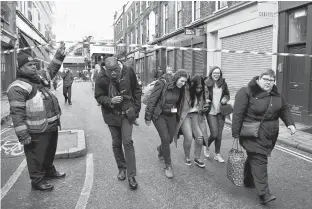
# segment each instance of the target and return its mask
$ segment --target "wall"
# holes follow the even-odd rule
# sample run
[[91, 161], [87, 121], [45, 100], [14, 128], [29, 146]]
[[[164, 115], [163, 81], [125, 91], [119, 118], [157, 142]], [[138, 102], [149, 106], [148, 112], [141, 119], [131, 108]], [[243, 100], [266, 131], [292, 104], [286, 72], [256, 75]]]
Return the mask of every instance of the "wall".
[[[273, 44], [272, 48], [274, 52], [277, 52], [278, 18], [277, 12], [278, 10], [278, 6], [276, 2], [271, 2], [267, 4], [266, 3], [266, 7], [275, 7], [275, 18], [271, 19], [266, 19], [258, 17], [258, 5], [254, 4], [250, 6], [229, 14], [207, 23], [207, 48], [217, 48], [221, 49], [222, 43], [221, 38], [245, 32], [272, 25], [273, 27]], [[207, 52], [208, 59], [207, 62], [207, 73], [211, 66], [216, 65], [220, 66], [221, 62], [221, 53], [217, 53]], [[276, 70], [277, 65], [277, 61], [276, 56], [272, 56], [272, 69]]]

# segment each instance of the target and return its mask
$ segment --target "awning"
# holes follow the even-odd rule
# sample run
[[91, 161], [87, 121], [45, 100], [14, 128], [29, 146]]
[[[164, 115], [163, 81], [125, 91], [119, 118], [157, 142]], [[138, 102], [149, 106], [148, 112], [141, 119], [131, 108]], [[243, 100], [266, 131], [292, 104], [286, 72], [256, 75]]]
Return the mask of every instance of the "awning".
[[39, 47], [40, 50], [44, 56], [46, 61], [51, 62], [51, 60], [47, 52], [46, 51], [43, 47]]
[[44, 57], [44, 56], [37, 46], [32, 40], [22, 33], [21, 34], [21, 35], [26, 41], [29, 46], [30, 47], [34, 47], [30, 49], [33, 50], [34, 54], [35, 54], [35, 58], [40, 61], [47, 62], [45, 58]]

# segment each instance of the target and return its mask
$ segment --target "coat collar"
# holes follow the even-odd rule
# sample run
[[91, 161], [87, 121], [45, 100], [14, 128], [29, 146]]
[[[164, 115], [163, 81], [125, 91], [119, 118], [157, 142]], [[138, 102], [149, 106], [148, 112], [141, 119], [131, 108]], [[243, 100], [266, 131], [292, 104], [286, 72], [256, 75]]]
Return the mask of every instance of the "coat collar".
[[[260, 94], [266, 93], [267, 92], [263, 91], [257, 83], [256, 81], [259, 79], [259, 76], [254, 77], [250, 82], [249, 82], [247, 86], [249, 87], [251, 94], [253, 97]], [[274, 85], [270, 93], [271, 96], [278, 96], [280, 95], [277, 88], [275, 84]]]

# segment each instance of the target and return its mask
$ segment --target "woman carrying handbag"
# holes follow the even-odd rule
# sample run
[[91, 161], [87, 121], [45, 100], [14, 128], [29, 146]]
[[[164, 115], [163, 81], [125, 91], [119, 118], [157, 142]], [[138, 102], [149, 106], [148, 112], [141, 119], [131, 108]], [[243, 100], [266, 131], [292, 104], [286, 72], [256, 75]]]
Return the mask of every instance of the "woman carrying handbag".
[[268, 159], [274, 147], [278, 137], [279, 127], [279, 119], [280, 117], [293, 135], [296, 131], [292, 117], [287, 104], [274, 83], [276, 75], [274, 71], [270, 69], [265, 71], [258, 76], [253, 78], [246, 87], [241, 88], [236, 94], [232, 124], [232, 136], [237, 140], [238, 138], [240, 143], [247, 153], [247, 159], [245, 163], [244, 182], [245, 187], [250, 188], [256, 188], [259, 198], [261, 204], [265, 204], [276, 199], [270, 192], [268, 184], [268, 174], [267, 169]]

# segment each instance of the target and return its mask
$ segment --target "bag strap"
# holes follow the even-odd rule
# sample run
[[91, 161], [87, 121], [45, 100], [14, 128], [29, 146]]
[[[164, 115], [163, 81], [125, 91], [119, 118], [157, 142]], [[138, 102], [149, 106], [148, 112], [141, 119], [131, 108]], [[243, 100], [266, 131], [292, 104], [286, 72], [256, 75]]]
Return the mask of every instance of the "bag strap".
[[266, 111], [261, 121], [260, 120], [260, 125], [262, 123], [269, 109], [270, 105], [272, 101], [272, 96], [270, 96], [270, 100]]

